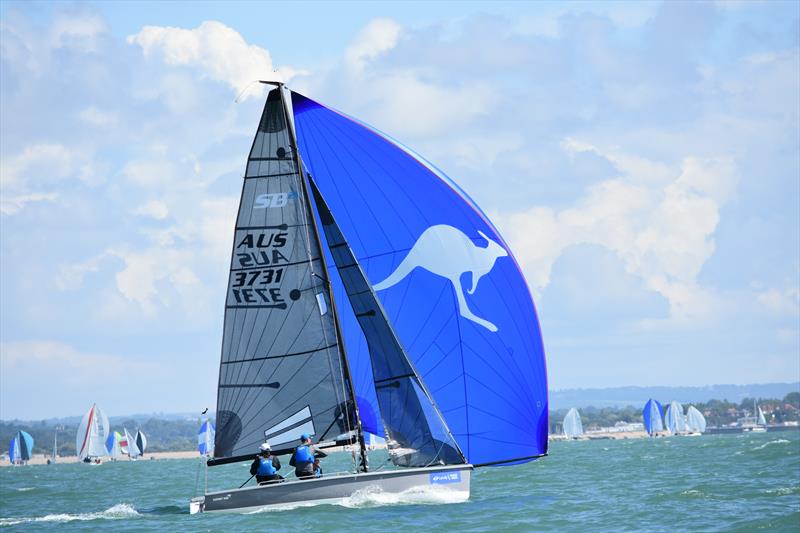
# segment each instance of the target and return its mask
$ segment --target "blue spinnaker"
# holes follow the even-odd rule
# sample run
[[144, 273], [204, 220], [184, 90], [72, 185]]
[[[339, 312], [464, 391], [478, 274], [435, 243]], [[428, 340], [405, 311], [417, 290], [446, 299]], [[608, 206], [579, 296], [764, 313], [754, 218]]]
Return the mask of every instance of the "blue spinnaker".
[[[292, 100], [300, 156], [327, 202], [349, 244], [386, 310], [389, 320], [434, 399], [469, 463], [479, 464], [527, 461], [547, 452], [547, 390], [544, 352], [535, 308], [521, 270], [495, 228], [472, 200], [442, 173], [408, 149], [366, 125], [323, 106], [294, 92]], [[373, 373], [359, 370], [369, 366], [367, 347], [354, 316], [340, 303], [340, 319], [358, 396], [377, 413], [378, 409], [371, 383], [364, 383], [363, 378]], [[345, 294], [329, 263], [335, 296]], [[370, 427], [362, 417], [366, 431], [375, 433], [376, 427]]]
[[27, 432], [20, 430], [17, 435], [16, 439], [18, 451], [17, 459], [23, 461], [28, 461], [31, 459], [34, 441], [33, 437]]
[[17, 438], [13, 437], [10, 442], [9, 449], [9, 460], [11, 464], [15, 464], [18, 458], [18, 451]]
[[651, 435], [657, 432], [664, 430], [663, 422], [662, 420], [663, 412], [662, 405], [657, 400], [649, 399], [646, 403], [643, 409], [643, 418], [645, 430]]

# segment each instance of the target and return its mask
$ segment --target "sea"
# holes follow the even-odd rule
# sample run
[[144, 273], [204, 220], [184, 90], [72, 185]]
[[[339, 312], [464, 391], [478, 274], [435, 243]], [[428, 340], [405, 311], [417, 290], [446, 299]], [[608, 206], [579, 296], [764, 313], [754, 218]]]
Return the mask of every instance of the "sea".
[[[527, 531], [800, 531], [800, 431], [622, 440], [559, 441], [551, 443], [548, 457], [518, 466], [479, 468], [473, 474], [471, 496], [466, 502], [443, 490], [419, 490], [396, 496], [375, 492], [359, 493], [340, 503], [287, 507], [247, 514], [189, 514], [189, 498], [203, 492], [206, 472], [199, 459], [119, 461], [92, 467], [77, 463], [0, 468], [0, 529], [32, 531], [136, 531], [347, 531], [408, 532], [416, 530], [474, 532]], [[209, 489], [237, 487], [249, 477], [248, 464], [235, 464], [208, 469]], [[351, 463], [349, 452], [333, 453], [323, 461], [326, 472], [346, 469]], [[374, 451], [371, 460], [373, 469], [385, 461], [385, 451]]]

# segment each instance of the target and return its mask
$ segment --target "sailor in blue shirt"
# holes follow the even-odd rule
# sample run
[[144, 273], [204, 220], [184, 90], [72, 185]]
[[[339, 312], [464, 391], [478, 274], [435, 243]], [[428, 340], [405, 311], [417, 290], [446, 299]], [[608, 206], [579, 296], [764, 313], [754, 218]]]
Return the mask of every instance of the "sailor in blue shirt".
[[311, 444], [310, 434], [303, 434], [301, 437], [301, 445], [296, 448], [290, 460], [290, 465], [295, 467], [295, 474], [298, 479], [307, 479], [315, 477], [315, 468], [314, 464], [315, 458], [322, 458], [328, 456], [323, 452], [315, 449]]
[[282, 467], [278, 458], [279, 457], [271, 455], [271, 448], [269, 443], [265, 442], [259, 446], [259, 453], [254, 460], [250, 468], [250, 474], [255, 475], [258, 483], [274, 482], [283, 480], [284, 478], [276, 472]]

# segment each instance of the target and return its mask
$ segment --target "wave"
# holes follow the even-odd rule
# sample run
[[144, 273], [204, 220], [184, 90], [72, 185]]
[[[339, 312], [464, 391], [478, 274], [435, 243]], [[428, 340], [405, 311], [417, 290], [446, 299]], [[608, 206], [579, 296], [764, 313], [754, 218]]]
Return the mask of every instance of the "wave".
[[347, 508], [362, 508], [412, 504], [423, 505], [436, 505], [454, 503], [461, 503], [469, 500], [470, 491], [458, 491], [442, 487], [435, 487], [430, 486], [411, 488], [399, 493], [388, 493], [377, 487], [356, 491], [349, 497], [313, 502], [298, 502], [274, 505], [249, 512], [244, 514], [258, 514], [268, 512], [281, 512], [320, 505], [335, 505]]
[[766, 494], [784, 495], [788, 495], [798, 493], [800, 493], [800, 486], [794, 486], [792, 487], [782, 487], [773, 489], [769, 489], [762, 491]]
[[35, 487], [21, 487], [14, 489], [19, 492], [25, 492], [35, 490]]
[[761, 445], [754, 448], [753, 451], [754, 451], [766, 448], [768, 446], [775, 444], [779, 444], [790, 443], [790, 441], [785, 439], [776, 439], [778, 440], [769, 441]]
[[121, 519], [138, 517], [140, 515], [132, 505], [124, 504], [117, 504], [101, 512], [73, 514], [52, 514], [41, 517], [28, 517], [0, 518], [0, 526], [7, 526], [37, 522], [50, 522], [61, 523], [75, 521], [86, 521], [102, 519], [114, 520]]
[[442, 487], [425, 486], [411, 488], [399, 493], [387, 493], [377, 488], [356, 491], [353, 495], [344, 499], [340, 505], [344, 507], [353, 508], [392, 505], [415, 504], [437, 504], [460, 503], [469, 500], [469, 491], [458, 491]]

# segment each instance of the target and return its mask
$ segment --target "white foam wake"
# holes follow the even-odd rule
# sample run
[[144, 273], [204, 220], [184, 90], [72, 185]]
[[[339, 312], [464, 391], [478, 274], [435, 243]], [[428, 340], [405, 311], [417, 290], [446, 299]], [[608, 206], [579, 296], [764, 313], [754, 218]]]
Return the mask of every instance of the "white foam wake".
[[469, 499], [470, 491], [459, 491], [439, 486], [421, 486], [411, 488], [399, 493], [387, 493], [376, 487], [357, 491], [349, 497], [343, 500], [340, 505], [350, 508], [410, 504], [430, 504], [434, 505], [465, 502]]
[[140, 516], [134, 507], [125, 503], [115, 505], [104, 511], [100, 512], [73, 514], [52, 514], [40, 517], [28, 517], [0, 518], [0, 525], [6, 526], [36, 522], [52, 522], [59, 523], [75, 521], [86, 521], [102, 519], [107, 519], [111, 520], [120, 519], [131, 518]]
[[290, 511], [295, 509], [320, 505], [336, 505], [348, 508], [357, 508], [415, 504], [427, 504], [434, 505], [465, 502], [469, 499], [470, 491], [458, 491], [444, 487], [436, 486], [425, 486], [411, 488], [399, 493], [393, 493], [385, 492], [378, 487], [371, 487], [367, 489], [355, 491], [350, 497], [316, 501], [297, 502], [273, 505], [251, 511], [244, 514], [255, 514], [269, 512], [277, 512]]
[[768, 446], [775, 444], [781, 444], [788, 443], [791, 441], [784, 439], [779, 439], [775, 440], [769, 441], [761, 445], [754, 448], [753, 451], [758, 450], [766, 448]]

